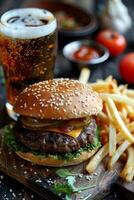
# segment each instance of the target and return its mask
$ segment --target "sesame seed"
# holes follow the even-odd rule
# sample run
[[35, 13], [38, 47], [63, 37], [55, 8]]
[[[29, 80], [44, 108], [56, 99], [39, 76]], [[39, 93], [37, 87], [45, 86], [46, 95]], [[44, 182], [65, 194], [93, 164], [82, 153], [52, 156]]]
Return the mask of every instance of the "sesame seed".
[[87, 175], [86, 178], [86, 180], [91, 180], [92, 178], [92, 176]]
[[38, 183], [42, 183], [42, 180], [40, 179], [38, 179], [34, 182]]
[[24, 107], [26, 110], [27, 106], [26, 101], [24, 104]]
[[83, 177], [83, 174], [79, 174], [78, 177], [81, 178]]
[[96, 172], [92, 175], [97, 176], [97, 173]]
[[14, 193], [11, 194], [13, 195], [11, 196], [16, 197], [16, 194]]
[[13, 168], [16, 169], [18, 167], [15, 165], [13, 165]]

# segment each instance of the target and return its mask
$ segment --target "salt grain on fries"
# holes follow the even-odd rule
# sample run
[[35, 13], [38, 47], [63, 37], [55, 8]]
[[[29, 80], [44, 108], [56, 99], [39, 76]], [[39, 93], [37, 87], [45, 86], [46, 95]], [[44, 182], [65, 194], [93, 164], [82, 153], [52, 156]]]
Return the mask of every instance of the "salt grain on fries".
[[118, 86], [117, 81], [112, 78], [112, 76], [110, 76], [104, 80], [99, 80], [95, 83], [89, 84], [93, 89], [99, 93], [103, 101], [104, 108], [102, 112], [97, 117], [100, 122], [101, 132], [99, 133], [105, 136], [106, 134], [107, 139], [105, 142], [95, 155], [91, 159], [85, 169], [90, 173], [94, 172], [105, 156], [109, 156], [108, 167], [110, 170], [114, 167], [117, 161], [123, 157], [126, 162], [125, 166], [120, 175], [125, 181], [132, 181], [134, 178], [134, 121], [134, 90], [127, 89], [127, 85], [122, 85]]

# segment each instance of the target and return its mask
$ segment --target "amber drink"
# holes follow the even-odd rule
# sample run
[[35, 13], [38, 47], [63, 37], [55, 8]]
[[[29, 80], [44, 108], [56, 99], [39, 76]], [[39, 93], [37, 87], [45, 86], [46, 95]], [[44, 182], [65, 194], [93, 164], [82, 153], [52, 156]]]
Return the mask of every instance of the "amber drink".
[[56, 20], [53, 14], [48, 11], [43, 9], [33, 8], [23, 8], [21, 9], [17, 9], [11, 10], [2, 15], [0, 21], [0, 60], [3, 67], [6, 83], [6, 87], [8, 107], [13, 105], [18, 94], [26, 87], [30, 84], [44, 80], [53, 78], [53, 71], [55, 60], [57, 47], [56, 38]]

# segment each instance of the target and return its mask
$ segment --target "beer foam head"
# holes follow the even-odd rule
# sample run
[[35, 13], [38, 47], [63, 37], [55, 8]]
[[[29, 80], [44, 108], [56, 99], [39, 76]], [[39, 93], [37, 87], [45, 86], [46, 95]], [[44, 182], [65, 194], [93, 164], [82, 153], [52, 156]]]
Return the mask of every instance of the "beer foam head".
[[0, 23], [0, 32], [4, 33], [3, 34], [13, 38], [25, 39], [29, 39], [36, 38], [48, 35], [52, 33], [56, 28], [57, 24], [56, 25], [56, 20], [53, 14], [50, 12], [46, 10], [37, 8], [23, 8], [19, 9], [16, 9], [8, 11], [1, 16]]

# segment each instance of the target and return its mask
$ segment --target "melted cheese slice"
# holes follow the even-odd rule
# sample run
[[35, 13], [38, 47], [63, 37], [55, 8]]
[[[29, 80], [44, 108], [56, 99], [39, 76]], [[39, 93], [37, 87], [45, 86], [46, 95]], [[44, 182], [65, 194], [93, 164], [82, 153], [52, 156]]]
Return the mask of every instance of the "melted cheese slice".
[[74, 138], [77, 138], [80, 134], [83, 128], [74, 129], [74, 130], [66, 132], [59, 130], [61, 129], [55, 128], [51, 128], [46, 130], [51, 131], [59, 133], [63, 133], [70, 136]]

